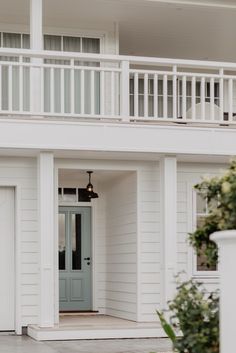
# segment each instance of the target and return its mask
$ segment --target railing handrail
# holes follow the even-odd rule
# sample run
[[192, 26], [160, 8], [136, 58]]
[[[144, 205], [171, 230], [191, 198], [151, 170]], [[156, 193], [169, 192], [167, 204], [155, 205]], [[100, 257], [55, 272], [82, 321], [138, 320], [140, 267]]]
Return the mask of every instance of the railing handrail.
[[236, 63], [230, 62], [207, 61], [182, 59], [162, 58], [151, 57], [135, 56], [120, 55], [102, 54], [78, 53], [72, 52], [50, 51], [47, 50], [37, 51], [29, 49], [24, 49], [0, 48], [0, 56], [17, 56], [46, 59], [73, 60], [77, 60], [95, 62], [99, 61], [108, 62], [120, 63], [123, 61], [129, 61], [132, 66], [132, 64], [139, 65], [145, 65], [150, 66], [154, 65], [165, 66], [173, 66], [189, 68], [214, 69], [219, 69], [236, 70]]

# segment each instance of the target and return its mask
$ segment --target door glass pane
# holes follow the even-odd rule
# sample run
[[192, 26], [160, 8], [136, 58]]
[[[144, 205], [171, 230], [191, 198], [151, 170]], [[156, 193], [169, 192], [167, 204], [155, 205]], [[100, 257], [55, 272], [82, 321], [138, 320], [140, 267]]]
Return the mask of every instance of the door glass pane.
[[82, 254], [81, 247], [81, 214], [72, 214], [72, 260], [72, 270], [81, 270], [81, 258]]
[[65, 263], [66, 263], [65, 259], [66, 255], [66, 245], [65, 226], [65, 214], [63, 213], [64, 214], [59, 214], [59, 247], [58, 251], [59, 261], [59, 270], [65, 270]]

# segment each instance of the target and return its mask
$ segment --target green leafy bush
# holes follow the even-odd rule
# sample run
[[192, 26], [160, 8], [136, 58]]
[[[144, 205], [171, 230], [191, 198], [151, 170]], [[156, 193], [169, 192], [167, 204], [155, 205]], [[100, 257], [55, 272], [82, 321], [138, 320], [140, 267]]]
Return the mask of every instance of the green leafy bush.
[[[178, 291], [174, 300], [169, 302], [170, 318], [170, 324], [165, 318], [163, 312], [157, 312], [164, 330], [173, 343], [173, 347], [177, 353], [219, 353], [219, 302], [218, 293], [208, 295], [202, 286], [202, 285], [193, 281], [188, 281], [178, 286]], [[180, 333], [177, 336], [174, 332]]]
[[233, 161], [224, 175], [220, 177], [216, 177], [209, 179], [203, 179], [202, 183], [195, 186], [195, 189], [199, 191], [203, 197], [207, 201], [209, 213], [205, 218], [202, 226], [196, 230], [196, 231], [189, 235], [190, 242], [199, 256], [203, 250], [208, 260], [207, 261], [206, 265], [213, 266], [218, 262], [217, 246], [210, 240], [210, 235], [216, 231], [225, 230], [236, 229], [236, 161]]

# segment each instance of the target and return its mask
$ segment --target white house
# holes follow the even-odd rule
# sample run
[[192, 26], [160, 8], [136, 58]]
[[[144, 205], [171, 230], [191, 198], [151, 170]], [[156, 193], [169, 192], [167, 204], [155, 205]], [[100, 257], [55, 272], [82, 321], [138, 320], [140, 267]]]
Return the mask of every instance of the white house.
[[[136, 337], [154, 337], [163, 335], [155, 313], [156, 308], [163, 308], [175, 292], [174, 274], [184, 271], [184, 276], [198, 278], [210, 289], [218, 287], [218, 269], [205, 269], [188, 244], [187, 236], [208, 212], [192, 188], [205, 175], [219, 174], [236, 153], [236, 4], [231, 0], [0, 0], [0, 277], [0, 330], [22, 333], [22, 327], [28, 327], [28, 334], [37, 339]], [[87, 171], [92, 171], [91, 180], [95, 192], [100, 197], [90, 199], [86, 189], [89, 178]]]

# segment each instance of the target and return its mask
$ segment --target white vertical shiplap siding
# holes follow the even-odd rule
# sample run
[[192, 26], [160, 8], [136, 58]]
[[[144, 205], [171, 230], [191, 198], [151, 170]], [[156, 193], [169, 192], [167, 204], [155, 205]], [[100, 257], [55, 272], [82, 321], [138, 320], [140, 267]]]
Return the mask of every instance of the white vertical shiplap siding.
[[95, 309], [99, 311], [100, 314], [106, 314], [106, 299], [105, 295], [106, 291], [106, 270], [107, 250], [106, 246], [107, 242], [106, 231], [106, 200], [104, 188], [100, 184], [97, 190], [100, 199], [96, 200], [95, 217], [95, 222], [96, 226], [94, 230], [95, 242], [95, 270], [96, 292], [94, 293], [95, 297]]
[[137, 271], [137, 188], [136, 173], [131, 172], [121, 176], [106, 186], [106, 263], [100, 265], [100, 272], [106, 272], [106, 283], [104, 283], [105, 310], [106, 314], [130, 320], [136, 320], [137, 316], [137, 298], [136, 293]]
[[139, 227], [139, 300], [139, 321], [157, 321], [156, 309], [160, 308], [161, 298], [161, 266], [160, 251], [161, 247], [160, 240], [160, 201], [159, 170], [158, 163], [147, 163], [141, 167], [138, 173], [138, 191]]
[[17, 184], [19, 188], [20, 201], [19, 199], [20, 208], [19, 213], [20, 231], [19, 235], [21, 239], [21, 264], [20, 286], [21, 300], [21, 325], [25, 326], [29, 324], [34, 324], [38, 322], [39, 306], [39, 270], [38, 247], [38, 234], [37, 211], [37, 169], [36, 160], [28, 158], [12, 158], [0, 158], [0, 185], [8, 183], [12, 185]]
[[[193, 225], [192, 218], [194, 217], [193, 210], [193, 200], [192, 196], [193, 194], [192, 187], [196, 184], [200, 182], [202, 177], [207, 176], [212, 177], [221, 173], [226, 167], [225, 165], [192, 163], [179, 163], [178, 166], [177, 207], [178, 213], [177, 217], [178, 221], [177, 227], [178, 235], [178, 272], [185, 272], [188, 277], [192, 277], [193, 275], [191, 263], [192, 261], [192, 252], [188, 243], [188, 233], [193, 230]], [[206, 276], [196, 275], [200, 282], [203, 282], [207, 290], [213, 290], [218, 288], [218, 277]]]

